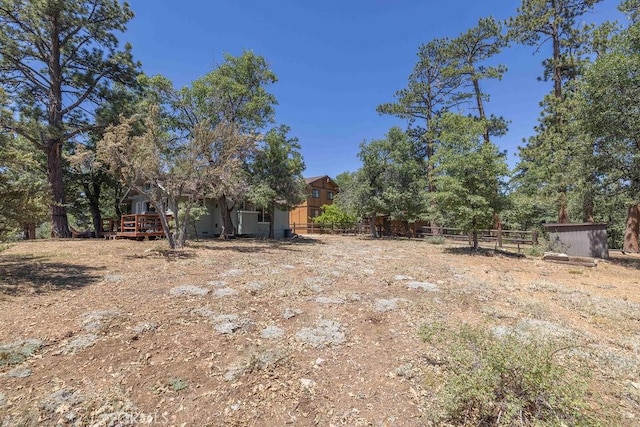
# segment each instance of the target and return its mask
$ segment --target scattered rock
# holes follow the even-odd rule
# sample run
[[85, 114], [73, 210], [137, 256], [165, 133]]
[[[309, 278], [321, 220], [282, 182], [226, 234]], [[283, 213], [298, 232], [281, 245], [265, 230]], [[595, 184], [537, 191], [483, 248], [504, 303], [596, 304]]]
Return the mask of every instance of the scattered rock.
[[285, 319], [289, 319], [297, 316], [303, 313], [303, 311], [299, 309], [294, 309], [288, 307], [284, 309], [282, 313], [282, 317]]
[[264, 338], [269, 339], [273, 339], [280, 338], [284, 336], [284, 330], [274, 325], [270, 325], [265, 328], [261, 331], [261, 336]]
[[81, 394], [74, 390], [64, 388], [66, 389], [61, 389], [49, 395], [42, 403], [42, 408], [53, 413], [63, 413], [69, 411], [69, 409], [83, 402], [84, 398]]
[[21, 363], [29, 357], [30, 357], [38, 350], [44, 346], [44, 342], [37, 339], [28, 339], [26, 340], [22, 340], [7, 344], [0, 345], [0, 366], [17, 364]]
[[407, 283], [407, 287], [410, 289], [420, 289], [431, 292], [435, 292], [439, 290], [438, 286], [435, 284], [428, 282], [411, 281]]
[[98, 336], [94, 334], [83, 334], [85, 335], [80, 335], [70, 342], [65, 346], [63, 352], [66, 354], [70, 353], [74, 353], [77, 351], [93, 346], [98, 338]]
[[4, 374], [6, 377], [15, 378], [25, 378], [31, 376], [32, 372], [30, 369], [24, 369], [17, 367]]
[[341, 326], [338, 322], [331, 320], [319, 320], [314, 327], [309, 327], [301, 329], [296, 335], [297, 340], [316, 348], [321, 348], [330, 345], [338, 345], [346, 342], [345, 333], [341, 331]]
[[240, 293], [238, 291], [232, 288], [225, 288], [216, 289], [213, 294], [217, 297], [221, 297], [232, 296], [238, 295]]
[[0, 407], [2, 407], [5, 405], [7, 398], [6, 400], [6, 395], [4, 393], [0, 392]]
[[316, 383], [312, 379], [302, 378], [300, 380], [301, 385], [303, 389], [307, 389], [309, 390], [314, 387]]
[[213, 280], [215, 281], [211, 281], [207, 282], [207, 285], [215, 287], [225, 287], [227, 286], [227, 282], [223, 281], [219, 281]]
[[322, 358], [317, 358], [315, 362], [315, 366], [319, 367], [324, 365], [326, 362], [326, 360]]
[[404, 275], [397, 275], [393, 278], [397, 281], [412, 280], [413, 280], [413, 277]]
[[252, 324], [251, 319], [241, 318], [237, 315], [219, 315], [213, 319], [214, 325], [214, 329], [218, 332], [222, 334], [230, 334], [247, 327]]
[[146, 332], [148, 332], [156, 330], [158, 326], [156, 323], [150, 323], [142, 322], [144, 323], [140, 323], [133, 327], [133, 331], [137, 334], [142, 334]]
[[112, 283], [116, 283], [120, 282], [124, 280], [124, 276], [120, 275], [110, 274], [108, 274], [103, 277], [103, 279], [104, 281]]
[[210, 318], [214, 316], [214, 312], [211, 310], [207, 308], [203, 307], [199, 308], [191, 309], [190, 313], [196, 315], [204, 317], [208, 317]]
[[93, 333], [98, 333], [102, 331], [108, 327], [108, 323], [112, 320], [120, 316], [120, 312], [117, 310], [103, 310], [99, 311], [94, 311], [85, 313], [82, 315], [82, 319], [83, 329], [88, 332]]
[[411, 363], [407, 363], [396, 368], [395, 372], [396, 376], [404, 378], [409, 380], [415, 377], [416, 372], [412, 364]]
[[328, 304], [341, 305], [345, 303], [343, 299], [335, 297], [316, 297], [314, 302], [321, 304]]
[[247, 356], [242, 358], [232, 365], [227, 368], [223, 377], [226, 381], [233, 382], [240, 378], [245, 373], [260, 371], [270, 368], [280, 363], [287, 357], [286, 352], [282, 349], [277, 348], [264, 351], [263, 350], [255, 349], [249, 352]]
[[251, 292], [255, 292], [254, 293], [263, 289], [263, 284], [262, 284], [258, 282], [251, 282], [246, 284], [247, 289]]
[[377, 299], [375, 302], [375, 310], [379, 312], [383, 312], [390, 311], [396, 309], [399, 303], [406, 301], [406, 300], [399, 298], [394, 298], [390, 299]]
[[227, 271], [220, 274], [220, 277], [235, 277], [240, 276], [245, 273], [242, 271], [244, 270], [236, 269], [231, 269]]
[[204, 296], [208, 294], [209, 290], [201, 287], [190, 285], [185, 285], [181, 286], [175, 287], [170, 290], [170, 294], [174, 296]]

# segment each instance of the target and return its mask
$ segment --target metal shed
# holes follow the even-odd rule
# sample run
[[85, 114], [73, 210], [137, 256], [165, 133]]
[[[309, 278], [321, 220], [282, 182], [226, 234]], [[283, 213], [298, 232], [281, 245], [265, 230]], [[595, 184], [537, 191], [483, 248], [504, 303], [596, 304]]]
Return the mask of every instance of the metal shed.
[[609, 257], [607, 238], [607, 223], [550, 223], [543, 226], [548, 231], [551, 251], [565, 253], [570, 256], [577, 256], [599, 258], [605, 259]]

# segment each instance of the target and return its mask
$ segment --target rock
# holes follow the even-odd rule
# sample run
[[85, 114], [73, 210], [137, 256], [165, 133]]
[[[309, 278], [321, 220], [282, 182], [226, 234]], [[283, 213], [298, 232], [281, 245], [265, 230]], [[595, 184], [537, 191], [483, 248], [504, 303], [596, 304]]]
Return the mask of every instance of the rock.
[[341, 330], [342, 328], [340, 324], [332, 320], [319, 320], [314, 327], [309, 327], [301, 329], [296, 335], [297, 340], [317, 348], [321, 348], [330, 345], [338, 345], [344, 343], [346, 340], [345, 333]]
[[412, 281], [407, 283], [407, 287], [410, 289], [420, 289], [431, 292], [435, 292], [439, 290], [438, 286], [435, 284], [427, 282], [422, 282]]
[[6, 377], [15, 378], [25, 378], [31, 376], [32, 372], [30, 369], [14, 368], [13, 370], [9, 371], [5, 374]]
[[288, 307], [284, 309], [282, 313], [282, 317], [285, 319], [289, 319], [297, 316], [298, 315], [303, 313], [303, 311], [299, 309], [294, 309]]
[[225, 288], [216, 289], [213, 294], [217, 297], [221, 297], [232, 296], [238, 295], [240, 293], [238, 291], [232, 288]]
[[172, 288], [169, 293], [173, 296], [204, 296], [208, 294], [209, 290], [201, 287], [190, 285], [185, 285]]
[[284, 334], [284, 330], [276, 326], [272, 325], [268, 326], [261, 331], [261, 335], [263, 338], [270, 339], [280, 338], [285, 335]]
[[71, 353], [75, 353], [76, 351], [84, 349], [93, 346], [98, 338], [98, 336], [94, 334], [83, 334], [85, 335], [80, 335], [66, 345], [63, 351], [66, 354]]

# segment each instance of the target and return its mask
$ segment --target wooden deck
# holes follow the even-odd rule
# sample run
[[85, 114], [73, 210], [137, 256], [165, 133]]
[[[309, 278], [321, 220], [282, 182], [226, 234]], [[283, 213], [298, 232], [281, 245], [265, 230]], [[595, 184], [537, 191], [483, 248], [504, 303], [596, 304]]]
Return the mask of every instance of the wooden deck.
[[164, 237], [164, 233], [159, 214], [129, 214], [127, 215], [122, 215], [119, 230], [115, 234], [115, 239], [130, 239], [143, 240], [146, 238], [150, 240], [160, 237]]

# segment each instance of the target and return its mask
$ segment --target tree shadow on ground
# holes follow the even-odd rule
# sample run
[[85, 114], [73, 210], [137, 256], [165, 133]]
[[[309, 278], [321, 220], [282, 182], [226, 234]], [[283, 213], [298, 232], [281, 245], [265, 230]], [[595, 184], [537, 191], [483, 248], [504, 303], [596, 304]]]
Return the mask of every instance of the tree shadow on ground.
[[471, 247], [456, 247], [452, 248], [445, 248], [444, 252], [449, 254], [456, 255], [484, 256], [491, 257], [498, 256], [502, 257], [518, 259], [527, 257], [524, 254], [518, 253], [495, 249], [483, 248], [481, 247], [475, 250]]
[[[325, 245], [326, 243], [322, 241], [308, 237], [296, 238], [280, 240], [255, 239], [251, 238], [224, 240], [219, 240], [215, 239], [196, 242], [191, 242], [190, 247], [208, 250], [219, 251], [233, 251], [243, 253], [255, 253], [275, 251], [299, 251], [301, 247], [312, 245]], [[245, 245], [239, 242], [247, 243]]]
[[69, 263], [51, 262], [45, 257], [41, 257], [21, 255], [2, 255], [0, 259], [0, 295], [16, 296], [23, 294], [43, 294], [60, 290], [74, 290], [101, 281], [103, 276], [96, 273], [103, 268], [78, 265]]
[[611, 253], [610, 258], [606, 260], [606, 262], [612, 264], [621, 266], [627, 268], [640, 270], [640, 257], [631, 255], [619, 254], [615, 254]]
[[126, 255], [122, 258], [127, 259], [136, 259], [159, 258], [163, 258], [167, 261], [175, 261], [183, 259], [188, 259], [195, 258], [196, 254], [192, 251], [186, 250], [159, 249], [155, 249], [153, 250], [149, 250], [142, 253], [130, 255]]

